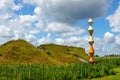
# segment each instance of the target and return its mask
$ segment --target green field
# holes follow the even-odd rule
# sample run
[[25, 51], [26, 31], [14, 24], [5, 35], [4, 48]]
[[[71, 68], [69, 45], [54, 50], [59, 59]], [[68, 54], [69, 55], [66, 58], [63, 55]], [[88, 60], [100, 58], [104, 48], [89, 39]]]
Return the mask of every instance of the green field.
[[91, 80], [120, 80], [120, 67], [112, 69], [115, 71], [116, 75], [112, 75], [99, 78], [95, 78]]
[[120, 64], [120, 58], [98, 58], [94, 64], [86, 63], [77, 63], [69, 64], [65, 65], [57, 66], [48, 65], [43, 63], [44, 64], [26, 64], [14, 63], [16, 64], [10, 63], [1, 63], [0, 66], [0, 80], [92, 80], [90, 79], [97, 80], [104, 80], [109, 79], [114, 80], [112, 79], [117, 80], [119, 80], [120, 76], [119, 78], [120, 72], [119, 68]]

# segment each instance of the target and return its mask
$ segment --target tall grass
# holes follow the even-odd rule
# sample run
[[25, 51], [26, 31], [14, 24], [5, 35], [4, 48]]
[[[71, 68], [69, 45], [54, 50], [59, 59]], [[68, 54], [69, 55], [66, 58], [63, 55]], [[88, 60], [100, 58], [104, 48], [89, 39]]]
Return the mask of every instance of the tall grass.
[[80, 80], [94, 78], [103, 76], [108, 75], [115, 74], [114, 70], [113, 72], [113, 67], [115, 67], [120, 66], [120, 62], [119, 64], [120, 58], [115, 58], [117, 59], [102, 59], [105, 61], [103, 61], [99, 59], [98, 59], [96, 63], [92, 64], [88, 63], [76, 63], [68, 65], [57, 66], [53, 66], [45, 64], [1, 64], [0, 67], [0, 80]]

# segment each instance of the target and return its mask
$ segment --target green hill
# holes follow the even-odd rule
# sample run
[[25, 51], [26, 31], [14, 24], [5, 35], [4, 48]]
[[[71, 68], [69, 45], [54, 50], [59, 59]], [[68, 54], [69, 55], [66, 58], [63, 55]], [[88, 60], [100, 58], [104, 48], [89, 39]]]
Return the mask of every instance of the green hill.
[[18, 62], [25, 63], [23, 62], [27, 63], [25, 62], [32, 63], [36, 63], [45, 62], [52, 61], [48, 59], [50, 58], [48, 57], [42, 53], [41, 54], [40, 50], [29, 43], [23, 40], [11, 40], [13, 41], [8, 41], [8, 42], [0, 46], [0, 61], [3, 62]]
[[77, 57], [78, 58], [81, 58], [88, 61], [88, 56], [85, 52], [85, 49], [83, 48], [74, 47], [70, 46], [66, 46], [53, 44], [43, 44], [45, 45], [41, 45], [37, 48], [40, 48], [41, 51], [44, 52], [52, 58], [53, 58], [58, 61], [62, 63], [67, 63], [65, 62], [69, 63], [78, 61]]
[[48, 64], [59, 65], [66, 63], [71, 63], [80, 61], [76, 58], [79, 57], [83, 59], [88, 60], [88, 56], [85, 54], [85, 50], [83, 48], [71, 47], [59, 45], [52, 44], [48, 44], [40, 45], [38, 48], [27, 42], [23, 40], [12, 40], [0, 46], [0, 62], [6, 62], [17, 63], [15, 62], [24, 63], [44, 63], [44, 62]]

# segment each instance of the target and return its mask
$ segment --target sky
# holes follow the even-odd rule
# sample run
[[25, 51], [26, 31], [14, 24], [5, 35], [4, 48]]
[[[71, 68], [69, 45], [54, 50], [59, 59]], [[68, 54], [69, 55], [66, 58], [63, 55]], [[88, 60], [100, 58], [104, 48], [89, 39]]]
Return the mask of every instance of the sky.
[[88, 18], [92, 18], [94, 22], [92, 26], [94, 29], [93, 37], [95, 42], [93, 45], [95, 50], [95, 55], [104, 56], [104, 55], [115, 54], [120, 54], [120, 0], [0, 0], [0, 43], [1, 45], [10, 40], [14, 40], [23, 39], [27, 41], [36, 46], [43, 44], [53, 43], [63, 45], [81, 47], [86, 49], [84, 50], [88, 53], [89, 44], [88, 41], [89, 37], [88, 30], [89, 25], [88, 24]]

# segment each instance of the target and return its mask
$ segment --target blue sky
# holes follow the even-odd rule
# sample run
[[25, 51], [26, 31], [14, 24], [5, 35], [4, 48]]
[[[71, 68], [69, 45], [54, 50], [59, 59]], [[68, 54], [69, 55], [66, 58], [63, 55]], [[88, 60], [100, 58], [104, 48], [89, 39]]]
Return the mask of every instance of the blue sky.
[[23, 39], [28, 41], [34, 45], [37, 46], [41, 44], [53, 43], [58, 44], [81, 47], [85, 48], [86, 52], [88, 52], [89, 45], [88, 42], [89, 36], [87, 31], [89, 26], [88, 24], [88, 20], [89, 18], [93, 18], [94, 22], [93, 26], [94, 30], [93, 36], [95, 41], [94, 46], [95, 50], [95, 54], [101, 56], [109, 54], [120, 54], [120, 0], [68, 0], [18, 0], [0, 0], [0, 40], [0, 44], [2, 44], [10, 40], [12, 40]]

